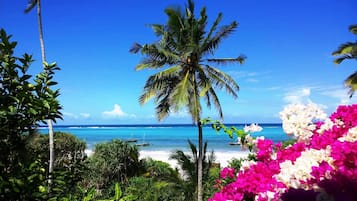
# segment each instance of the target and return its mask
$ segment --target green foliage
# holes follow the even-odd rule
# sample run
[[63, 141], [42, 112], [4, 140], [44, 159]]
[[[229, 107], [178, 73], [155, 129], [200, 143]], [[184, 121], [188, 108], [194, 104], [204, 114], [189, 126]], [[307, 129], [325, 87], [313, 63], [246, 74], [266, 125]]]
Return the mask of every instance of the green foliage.
[[34, 199], [39, 200], [43, 199], [43, 191], [46, 190], [44, 183], [46, 179], [42, 161], [38, 159], [28, 150], [26, 145], [27, 141], [34, 133], [35, 129], [40, 122], [44, 122], [47, 119], [55, 120], [62, 117], [59, 111], [61, 108], [57, 99], [60, 91], [50, 89], [56, 84], [53, 80], [54, 72], [59, 69], [55, 63], [51, 64], [44, 63], [45, 69], [32, 80], [32, 75], [27, 73], [30, 66], [33, 61], [31, 55], [25, 54], [21, 57], [14, 56], [14, 51], [17, 43], [10, 41], [11, 36], [8, 36], [2, 28], [0, 31], [0, 136], [0, 187], [0, 200], [30, 200]]
[[100, 201], [131, 201], [135, 200], [136, 197], [132, 195], [123, 196], [122, 193], [120, 186], [118, 182], [116, 182], [115, 185], [115, 196], [113, 198], [109, 199], [97, 200]]
[[[133, 200], [138, 201], [184, 201], [183, 191], [177, 183], [170, 182], [166, 181], [158, 181], [154, 178], [140, 177], [134, 177], [129, 180], [129, 183], [126, 189], [125, 194], [128, 196], [132, 196]], [[187, 199], [190, 200], [192, 199]]]
[[140, 165], [139, 158], [139, 153], [138, 149], [135, 145], [119, 140], [115, 139], [109, 142], [101, 143], [96, 145], [94, 150], [94, 154], [88, 158], [88, 167], [89, 169], [85, 176], [83, 183], [84, 186], [88, 188], [89, 187], [94, 186], [98, 192], [97, 196], [101, 198], [105, 198], [109, 197], [114, 193], [112, 187], [117, 181], [121, 184], [125, 183], [129, 178], [137, 175], [139, 171]]
[[234, 126], [228, 127], [224, 125], [221, 121], [217, 120], [213, 120], [208, 117], [209, 118], [202, 119], [201, 121], [202, 125], [205, 125], [210, 124], [212, 128], [213, 129], [218, 132], [219, 132], [222, 130], [232, 139], [233, 139], [235, 135], [239, 141], [239, 142], [242, 147], [247, 147], [251, 152], [253, 149], [253, 145], [248, 142], [247, 137], [250, 136], [249, 133], [248, 133], [241, 129], [238, 129]]
[[[183, 173], [184, 180], [181, 185], [181, 188], [184, 190], [186, 199], [190, 199], [193, 200], [195, 196], [197, 190], [198, 158], [198, 152], [196, 146], [190, 140], [188, 141], [191, 152], [189, 155], [181, 150], [176, 150], [170, 155], [170, 159], [175, 159], [180, 167], [180, 169]], [[212, 168], [215, 161], [215, 156], [213, 150], [208, 156], [207, 151], [207, 142], [205, 142], [203, 150], [203, 161], [202, 166], [203, 174], [202, 179], [203, 177], [203, 183], [209, 181], [210, 176], [210, 172]]]
[[154, 160], [150, 158], [145, 158], [147, 159], [143, 159], [144, 172], [143, 177], [153, 178], [159, 181], [163, 181], [176, 182], [176, 183], [180, 180], [180, 176], [177, 170], [175, 170], [167, 163], [160, 161]]
[[[51, 192], [51, 199], [57, 199], [67, 197], [71, 197], [72, 200], [77, 196], [83, 196], [84, 193], [79, 189], [78, 183], [82, 181], [84, 174], [86, 170], [86, 156], [84, 152], [86, 147], [86, 143], [80, 140], [72, 134], [59, 132], [54, 132], [55, 148], [55, 158], [54, 165], [55, 163], [54, 171], [52, 177], [53, 178]], [[49, 149], [48, 140], [49, 136], [41, 134], [34, 134], [28, 140], [27, 145], [27, 149], [31, 151], [35, 156], [45, 162], [46, 175], [48, 175], [48, 167], [47, 163], [49, 159], [49, 154], [48, 156]]]
[[288, 140], [282, 142], [282, 147], [284, 148], [294, 144], [297, 142], [297, 139], [292, 139]]

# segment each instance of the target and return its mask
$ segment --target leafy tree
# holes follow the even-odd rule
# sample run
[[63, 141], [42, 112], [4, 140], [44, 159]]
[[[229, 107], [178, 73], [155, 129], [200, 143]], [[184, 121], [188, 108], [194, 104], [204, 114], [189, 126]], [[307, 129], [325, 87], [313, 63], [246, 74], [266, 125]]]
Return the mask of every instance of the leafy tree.
[[[29, 2], [25, 10], [25, 14], [26, 13], [30, 12], [33, 8], [37, 6], [37, 18], [38, 22], [39, 36], [41, 52], [43, 67], [45, 70], [46, 56], [43, 33], [42, 19], [41, 10], [41, 0], [29, 0]], [[52, 120], [48, 119], [47, 123], [49, 130], [49, 179], [49, 184], [51, 181], [51, 175], [53, 171], [54, 157], [54, 133], [53, 129]]]
[[172, 112], [176, 112], [185, 108], [191, 116], [198, 129], [198, 144], [199, 148], [198, 161], [198, 200], [202, 201], [202, 153], [203, 149], [202, 136], [201, 117], [202, 109], [200, 100], [201, 96], [205, 101], [207, 106], [210, 108], [212, 103], [218, 111], [220, 117], [223, 118], [223, 113], [220, 102], [214, 89], [225, 89], [227, 93], [236, 98], [239, 87], [232, 77], [212, 65], [232, 63], [244, 63], [245, 56], [239, 56], [236, 58], [210, 58], [218, 47], [221, 41], [230, 35], [237, 28], [238, 24], [235, 20], [228, 25], [218, 27], [222, 17], [221, 12], [207, 31], [208, 18], [205, 7], [201, 9], [199, 18], [195, 16], [194, 4], [192, 0], [188, 0], [188, 4], [183, 11], [178, 7], [172, 8], [167, 8], [165, 11], [168, 17], [167, 24], [155, 24], [151, 25], [152, 29], [159, 38], [159, 41], [154, 43], [141, 45], [137, 43], [129, 50], [133, 53], [141, 52], [144, 57], [141, 63], [136, 66], [136, 70], [151, 69], [165, 69], [150, 76], [147, 80], [142, 94], [138, 100], [142, 105], [155, 97], [156, 113], [159, 122], [166, 117]]
[[[183, 172], [185, 180], [182, 184], [182, 186], [185, 192], [185, 197], [188, 199], [193, 199], [197, 189], [197, 185], [198, 163], [198, 152], [196, 146], [190, 141], [188, 141], [191, 152], [191, 155], [186, 154], [183, 150], [178, 150], [174, 151], [170, 156], [170, 159], [175, 159]], [[210, 171], [215, 161], [215, 156], [213, 150], [210, 155], [207, 155], [207, 142], [205, 142], [203, 150], [203, 181], [209, 181], [210, 175]], [[212, 185], [208, 185], [208, 189], [212, 187]]]
[[99, 201], [131, 201], [135, 199], [134, 196], [131, 195], [127, 196], [123, 196], [119, 183], [117, 183], [119, 182], [115, 183], [115, 193], [114, 197], [110, 199], [98, 200]]
[[178, 171], [173, 169], [168, 163], [161, 161], [154, 160], [150, 158], [143, 159], [143, 161], [144, 171], [143, 176], [150, 178], [153, 178], [158, 181], [165, 181], [177, 183], [180, 182], [180, 176]]
[[[357, 41], [355, 42], [348, 42], [340, 45], [338, 49], [331, 54], [334, 56], [339, 56], [338, 58], [334, 60], [334, 64], [339, 64], [343, 61], [347, 59], [357, 60]], [[357, 90], [357, 71], [355, 72], [349, 76], [347, 78], [345, 81], [345, 85], [350, 89], [349, 93], [350, 97], [351, 98], [356, 90]], [[357, 25], [351, 25], [349, 28], [350, 32], [351, 32], [357, 36]]]
[[[83, 194], [81, 193], [79, 188], [79, 184], [84, 178], [84, 174], [87, 169], [86, 166], [86, 156], [85, 152], [86, 145], [85, 141], [80, 140], [72, 134], [60, 132], [54, 132], [55, 148], [55, 168], [53, 174], [52, 197], [65, 197], [71, 194], [72, 197]], [[36, 134], [30, 138], [27, 143], [28, 149], [32, 152], [34, 157], [40, 158], [41, 161], [48, 161], [48, 148], [49, 150], [48, 141], [48, 135]], [[48, 174], [48, 165], [46, 171]]]
[[33, 61], [31, 55], [25, 54], [21, 57], [14, 56], [14, 50], [17, 44], [16, 42], [11, 42], [10, 38], [2, 28], [0, 32], [0, 116], [0, 200], [29, 200], [39, 196], [44, 188], [41, 182], [44, 177], [43, 167], [40, 160], [32, 160], [31, 153], [26, 148], [26, 142], [33, 134], [38, 124], [46, 119], [56, 120], [56, 118], [61, 118], [61, 114], [59, 111], [61, 108], [57, 99], [59, 93], [58, 89], [54, 91], [49, 88], [57, 83], [53, 81], [54, 72], [59, 69], [55, 63], [51, 64], [44, 63], [44, 70], [31, 82], [32, 76], [27, 73], [30, 66]]
[[172, 182], [164, 181], [163, 180], [159, 181], [154, 178], [150, 178], [141, 176], [142, 177], [134, 177], [130, 179], [127, 188], [126, 186], [125, 194], [134, 198], [133, 200], [138, 201], [183, 201], [185, 200], [182, 189], [179, 189], [177, 184]]
[[89, 170], [85, 178], [83, 185], [87, 187], [94, 186], [98, 193], [98, 197], [102, 198], [106, 198], [113, 194], [111, 187], [118, 181], [120, 185], [124, 183], [131, 177], [136, 176], [139, 170], [140, 164], [139, 159], [139, 152], [137, 146], [121, 140], [115, 139], [109, 142], [101, 143], [96, 145], [94, 150], [94, 154], [89, 158], [88, 165]]

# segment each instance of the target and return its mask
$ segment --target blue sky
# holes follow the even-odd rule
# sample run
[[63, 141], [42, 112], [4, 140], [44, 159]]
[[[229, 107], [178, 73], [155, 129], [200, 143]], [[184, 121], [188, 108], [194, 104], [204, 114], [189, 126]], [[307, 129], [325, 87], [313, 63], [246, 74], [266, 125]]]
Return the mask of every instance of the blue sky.
[[[348, 100], [347, 91], [343, 85], [343, 80], [356, 70], [357, 61], [346, 61], [339, 65], [332, 64], [334, 57], [330, 55], [342, 43], [356, 40], [355, 36], [348, 31], [348, 26], [357, 23], [357, 0], [301, 0], [297, 1], [275, 0], [271, 1], [245, 0], [208, 1], [196, 0], [196, 12], [206, 5], [210, 23], [214, 20], [219, 12], [223, 13], [222, 26], [236, 20], [239, 24], [238, 29], [228, 38], [222, 42], [215, 55], [217, 57], [235, 57], [241, 54], [248, 56], [245, 64], [219, 67], [234, 78], [240, 87], [238, 100], [226, 95], [223, 91], [219, 93], [226, 123], [245, 123], [254, 122], [263, 123], [280, 122], [279, 113], [285, 105], [292, 103], [306, 103], [313, 102], [321, 105], [327, 113], [331, 113], [339, 104], [352, 104], [357, 102], [357, 96]], [[42, 0], [42, 11], [44, 34], [48, 62], [56, 61], [62, 69], [55, 77], [61, 92], [60, 100], [64, 120], [59, 120], [57, 124], [145, 124], [158, 123], [155, 117], [155, 107], [152, 101], [143, 106], [137, 102], [147, 77], [156, 71], [134, 71], [135, 66], [141, 61], [141, 55], [130, 54], [129, 49], [134, 42], [151, 43], [157, 39], [147, 25], [154, 23], [164, 24], [167, 19], [163, 9], [173, 5], [185, 5], [187, 1], [171, 0], [164, 1], [154, 0], [150, 1], [138, 0], [125, 1], [109, 0], [66, 0], [58, 1]], [[19, 43], [15, 54], [20, 55], [26, 52], [32, 54], [36, 60], [31, 67], [32, 75], [41, 71], [41, 59], [38, 36], [37, 18], [35, 10], [28, 14], [23, 13], [28, 1], [0, 0], [0, 27], [5, 29]], [[185, 111], [172, 115], [161, 123], [191, 123], [191, 119]], [[204, 108], [203, 117], [217, 118], [216, 110]]]

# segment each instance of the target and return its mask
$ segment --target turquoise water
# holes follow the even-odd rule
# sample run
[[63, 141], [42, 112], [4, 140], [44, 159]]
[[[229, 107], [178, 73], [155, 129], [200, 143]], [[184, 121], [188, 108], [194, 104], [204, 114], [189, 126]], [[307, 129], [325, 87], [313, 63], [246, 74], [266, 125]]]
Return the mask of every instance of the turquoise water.
[[[191, 140], [193, 143], [197, 143], [197, 127], [190, 125], [136, 125], [114, 126], [112, 125], [108, 126], [96, 125], [94, 126], [55, 126], [53, 130], [58, 131], [67, 132], [73, 134], [79, 138], [86, 141], [88, 149], [93, 150], [95, 145], [95, 144], [109, 141], [113, 139], [118, 139], [125, 140], [136, 139], [138, 144], [145, 143], [149, 143], [149, 146], [141, 146], [139, 150], [160, 151], [178, 149], [187, 150], [188, 146], [187, 140]], [[229, 145], [229, 142], [236, 141], [236, 139], [232, 139], [222, 131], [218, 133], [209, 126], [203, 128], [204, 142], [208, 141], [208, 150], [221, 151], [239, 151], [241, 147]], [[259, 124], [264, 129], [260, 132], [251, 134], [254, 136], [263, 136], [277, 142], [289, 139], [289, 137], [283, 132], [281, 124]], [[244, 125], [238, 124], [236, 125], [226, 125], [229, 126], [234, 126], [239, 129], [243, 129]], [[40, 130], [41, 133], [47, 133], [47, 128], [43, 127]]]

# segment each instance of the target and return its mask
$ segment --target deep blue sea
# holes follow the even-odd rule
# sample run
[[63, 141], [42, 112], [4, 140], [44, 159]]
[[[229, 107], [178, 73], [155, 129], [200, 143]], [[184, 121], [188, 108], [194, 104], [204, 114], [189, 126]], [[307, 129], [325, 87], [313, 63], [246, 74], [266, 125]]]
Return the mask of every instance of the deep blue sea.
[[[149, 146], [140, 146], [139, 150], [156, 151], [161, 151], [179, 149], [184, 150], [188, 150], [188, 140], [190, 140], [194, 143], [197, 143], [197, 128], [193, 125], [89, 125], [72, 125], [70, 126], [54, 126], [54, 130], [57, 131], [67, 132], [73, 134], [79, 138], [86, 141], [87, 145], [87, 149], [93, 150], [95, 145], [95, 144], [109, 141], [113, 139], [129, 140], [133, 139], [137, 140], [136, 144], [149, 143]], [[208, 142], [208, 150], [221, 151], [239, 151], [241, 147], [229, 145], [230, 142], [236, 141], [236, 138], [232, 139], [226, 134], [223, 131], [217, 132], [210, 127], [212, 126], [207, 126], [203, 128], [203, 140]], [[281, 124], [259, 124], [263, 129], [261, 132], [253, 133], [252, 136], [263, 136], [277, 142], [289, 139], [289, 137], [283, 131]], [[229, 124], [228, 126], [234, 126], [239, 129], [243, 129], [244, 124]], [[44, 134], [48, 132], [46, 127], [40, 127], [40, 132]]]

